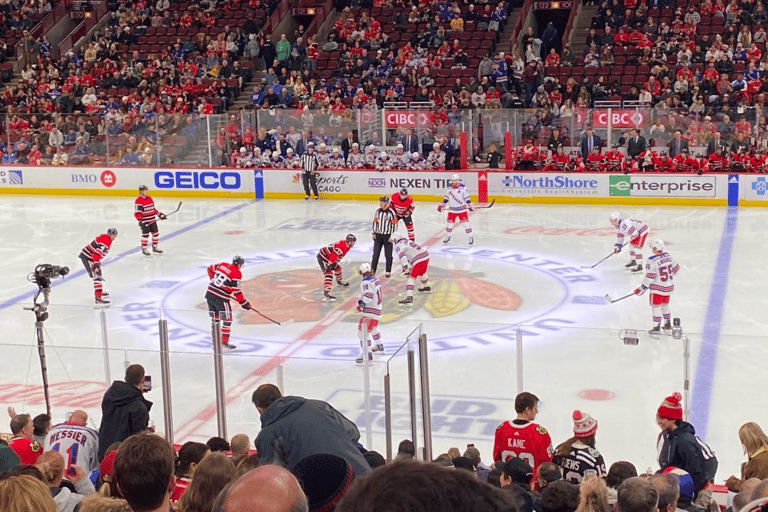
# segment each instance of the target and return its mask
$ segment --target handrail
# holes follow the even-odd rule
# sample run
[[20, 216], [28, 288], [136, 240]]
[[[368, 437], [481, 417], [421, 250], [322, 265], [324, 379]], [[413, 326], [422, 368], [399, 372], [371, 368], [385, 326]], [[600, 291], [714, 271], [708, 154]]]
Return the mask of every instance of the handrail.
[[[570, 33], [573, 28], [573, 24], [578, 11], [578, 7], [582, 4], [578, 1], [574, 1], [571, 10], [566, 27], [563, 34], [561, 45], [561, 50], [565, 48], [568, 44]], [[543, 60], [547, 56], [542, 56]]]
[[63, 56], [73, 48], [78, 40], [86, 34], [109, 12], [105, 2], [93, 2], [92, 4], [95, 8], [91, 16], [86, 16], [81, 23], [62, 40], [58, 45], [59, 53], [59, 57]]
[[[509, 42], [509, 53], [512, 53], [515, 47], [527, 15], [531, 8], [532, 8], [533, 0], [526, 0], [521, 8], [521, 15], [516, 24], [512, 35]], [[523, 48], [523, 56], [525, 51]]]
[[282, 0], [276, 9], [268, 19], [259, 33], [260, 36], [270, 37], [275, 28], [277, 27], [282, 19], [289, 10], [289, 0]]
[[[330, 13], [333, 8], [333, 0], [325, 0], [321, 6], [316, 7], [316, 13], [315, 17], [306, 30], [305, 35], [305, 39], [312, 37], [318, 32], [320, 27]], [[302, 4], [305, 2], [296, 2]]]
[[[28, 32], [35, 39], [46, 33], [67, 14], [67, 8], [64, 2], [60, 2]], [[15, 55], [17, 59], [21, 58], [23, 52], [22, 41], [19, 41], [15, 46]]]

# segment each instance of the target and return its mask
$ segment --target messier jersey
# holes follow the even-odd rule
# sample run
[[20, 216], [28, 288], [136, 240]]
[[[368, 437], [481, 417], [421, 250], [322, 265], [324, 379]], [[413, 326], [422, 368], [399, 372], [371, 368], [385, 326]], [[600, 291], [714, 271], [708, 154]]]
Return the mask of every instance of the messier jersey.
[[102, 234], [97, 237], [89, 244], [84, 247], [81, 252], [81, 256], [83, 256], [89, 260], [95, 262], [99, 262], [108, 254], [112, 241], [108, 234]]
[[135, 218], [143, 224], [151, 224], [156, 222], [158, 211], [157, 211], [152, 198], [148, 196], [144, 197], [140, 196], [135, 200], [135, 212], [134, 214]]
[[453, 213], [459, 213], [468, 210], [469, 204], [471, 204], [471, 199], [465, 187], [460, 187], [454, 188], [449, 188], [444, 196], [443, 203], [447, 203], [449, 211]]
[[240, 269], [233, 264], [224, 262], [217, 265], [212, 265], [207, 268], [207, 272], [211, 280], [206, 293], [222, 299], [228, 301], [233, 298], [241, 305], [247, 303], [241, 289], [241, 283], [242, 275]]
[[350, 249], [345, 240], [340, 241], [322, 248], [319, 252], [320, 258], [325, 262], [326, 266], [339, 262], [347, 253]]
[[361, 311], [363, 317], [372, 318], [377, 320], [381, 318], [382, 310], [382, 302], [381, 286], [379, 280], [374, 276], [367, 276], [362, 279], [360, 286], [361, 288], [361, 299], [365, 305], [364, 306]]
[[389, 207], [394, 210], [395, 213], [398, 218], [407, 217], [414, 211], [415, 207], [413, 204], [413, 200], [410, 196], [406, 196], [403, 200], [398, 192], [392, 195]]
[[46, 452], [51, 450], [59, 452], [64, 458], [68, 468], [74, 465], [82, 467], [87, 473], [99, 467], [98, 454], [99, 440], [97, 432], [91, 428], [75, 424], [64, 423], [52, 427], [45, 438], [44, 447]]
[[493, 452], [493, 461], [506, 461], [513, 457], [517, 457], [527, 462], [532, 468], [535, 476], [537, 467], [541, 464], [552, 460], [554, 452], [550, 435], [544, 427], [534, 423], [516, 420], [512, 422], [506, 421], [496, 428]]
[[409, 265], [414, 268], [419, 263], [429, 260], [429, 253], [419, 245], [405, 238], [401, 238], [394, 244], [394, 248], [397, 254], [399, 260], [403, 266]]
[[667, 296], [671, 295], [674, 290], [673, 276], [678, 273], [680, 267], [670, 255], [666, 251], [659, 254], [655, 254], [646, 259], [646, 273], [641, 286], [643, 290], [649, 290], [654, 294]]
[[635, 238], [641, 236], [647, 232], [649, 228], [647, 224], [639, 220], [631, 219], [622, 219], [617, 228], [617, 238], [616, 245], [622, 245], [625, 243], [624, 239], [625, 237], [630, 241]]
[[608, 475], [603, 457], [597, 450], [581, 443], [576, 442], [572, 445], [570, 453], [566, 455], [556, 455], [553, 461], [562, 468], [563, 478], [568, 481], [575, 484], [579, 484], [588, 470], [594, 470], [599, 478]]

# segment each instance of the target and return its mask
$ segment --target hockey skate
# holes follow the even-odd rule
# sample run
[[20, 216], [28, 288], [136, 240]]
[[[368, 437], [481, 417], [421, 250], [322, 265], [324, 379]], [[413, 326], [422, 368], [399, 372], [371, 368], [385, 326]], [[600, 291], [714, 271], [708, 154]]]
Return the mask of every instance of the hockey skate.
[[412, 304], [413, 302], [413, 300], [412, 296], [409, 296], [404, 299], [398, 302], [401, 304]]
[[143, 248], [142, 250], [142, 254], [146, 256], [151, 256], [151, 255], [150, 251], [146, 248]]
[[637, 265], [637, 264], [634, 259], [631, 259], [625, 266], [625, 268], [630, 268]]
[[[363, 364], [363, 356], [361, 355], [356, 359], [356, 363], [359, 364]], [[373, 358], [372, 354], [368, 354], [368, 361], [372, 361], [373, 359]]]
[[474, 240], [472, 236], [470, 236], [468, 241], [468, 245], [471, 247], [473, 246], [474, 242]]
[[110, 305], [110, 301], [104, 297], [104, 295], [95, 298], [95, 305], [98, 306], [102, 306], [107, 307]]
[[323, 301], [334, 302], [336, 301], [336, 297], [331, 295], [330, 294], [328, 291], [325, 291]]
[[314, 196], [314, 200], [319, 200], [319, 196], [315, 195], [317, 196]]
[[652, 329], [648, 331], [649, 335], [653, 337], [659, 337], [661, 333], [661, 330], [659, 324]]
[[417, 291], [422, 292], [427, 292], [431, 291], [431, 287], [429, 286], [425, 286], [417, 289], [419, 290]]
[[107, 292], [102, 292], [102, 293], [101, 297], [107, 299], [109, 298], [109, 293]]
[[391, 272], [386, 272], [385, 275], [386, 278], [390, 278], [391, 276]]
[[672, 326], [670, 322], [668, 321], [662, 326], [662, 330], [664, 331], [664, 334], [671, 334], [672, 328]]
[[384, 350], [384, 345], [382, 344], [378, 344], [376, 345], [375, 345], [371, 348], [371, 352], [383, 352]]
[[642, 264], [637, 264], [635, 268], [633, 269], [631, 269], [631, 271], [636, 273], [637, 272], [641, 272], [643, 271], [643, 267]]
[[158, 248], [153, 246], [152, 251], [154, 253], [162, 254], [164, 252]]
[[451, 237], [450, 235], [446, 235], [443, 240], [443, 243], [446, 244], [450, 241]]
[[341, 280], [338, 280], [336, 281], [339, 286], [348, 287], [349, 285], [349, 283]]
[[309, 200], [310, 198], [309, 194], [308, 196], [307, 194], [305, 197], [305, 200]]
[[228, 342], [224, 343], [223, 341], [222, 346], [222, 347], [233, 350], [234, 349], [236, 349], [236, 345], [233, 344]]

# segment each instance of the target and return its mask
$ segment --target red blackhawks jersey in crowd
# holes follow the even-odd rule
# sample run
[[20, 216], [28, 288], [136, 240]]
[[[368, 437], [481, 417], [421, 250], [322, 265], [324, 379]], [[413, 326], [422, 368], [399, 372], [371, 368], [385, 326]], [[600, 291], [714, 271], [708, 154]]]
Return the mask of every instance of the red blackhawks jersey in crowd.
[[413, 200], [410, 196], [406, 196], [403, 200], [398, 192], [392, 195], [389, 207], [395, 212], [396, 216], [400, 218], [409, 216], [413, 212], [415, 208], [413, 204]]
[[97, 237], [89, 244], [84, 247], [81, 252], [81, 255], [86, 257], [89, 261], [97, 262], [101, 261], [108, 254], [112, 241], [108, 234], [102, 234]]
[[150, 196], [142, 197], [144, 196], [139, 196], [135, 201], [135, 212], [134, 214], [135, 218], [143, 224], [151, 224], [155, 222], [159, 213], [156, 209], [153, 200]]
[[247, 302], [242, 292], [241, 287], [242, 274], [239, 268], [231, 263], [224, 262], [216, 265], [210, 265], [207, 269], [208, 276], [211, 280], [208, 287], [207, 292], [224, 300], [229, 300], [233, 297], [241, 306]]
[[325, 262], [326, 266], [334, 263], [338, 263], [347, 253], [350, 249], [345, 240], [340, 241], [322, 248], [319, 252], [320, 258]]
[[520, 420], [504, 421], [496, 430], [493, 451], [493, 461], [506, 461], [513, 457], [517, 457], [527, 462], [532, 468], [534, 476], [538, 465], [553, 460], [554, 452], [550, 435], [544, 427], [531, 422]]
[[43, 452], [43, 447], [37, 442], [21, 436], [15, 436], [8, 443], [9, 447], [18, 455], [21, 464], [35, 464], [38, 458]]

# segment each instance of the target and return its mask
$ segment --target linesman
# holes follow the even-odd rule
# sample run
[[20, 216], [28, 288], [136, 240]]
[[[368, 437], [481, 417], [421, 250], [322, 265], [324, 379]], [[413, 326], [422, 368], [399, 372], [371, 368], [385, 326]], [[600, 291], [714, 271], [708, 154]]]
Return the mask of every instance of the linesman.
[[390, 237], [397, 227], [398, 219], [394, 211], [389, 208], [389, 198], [386, 196], [381, 196], [379, 200], [379, 206], [374, 215], [372, 226], [373, 252], [371, 264], [373, 275], [375, 275], [382, 248], [384, 248], [386, 265], [386, 278], [391, 276], [393, 257], [393, 245]]

